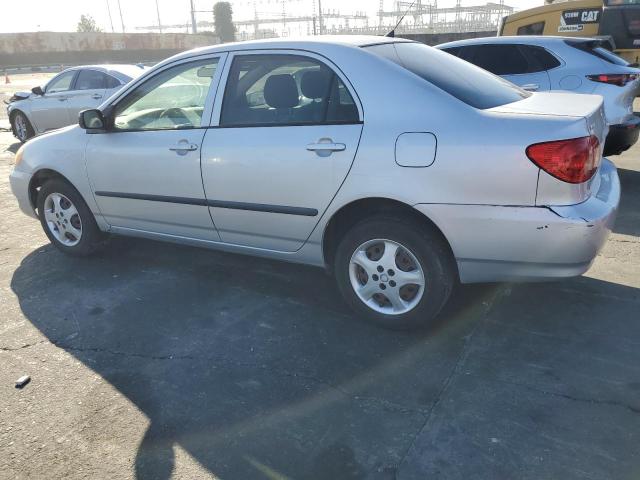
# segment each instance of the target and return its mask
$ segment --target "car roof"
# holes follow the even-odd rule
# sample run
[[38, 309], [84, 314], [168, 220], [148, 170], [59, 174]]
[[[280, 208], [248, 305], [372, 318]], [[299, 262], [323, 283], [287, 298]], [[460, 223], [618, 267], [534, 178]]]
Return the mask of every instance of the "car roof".
[[187, 58], [195, 54], [200, 55], [213, 53], [243, 50], [284, 49], [306, 49], [313, 50], [317, 48], [323, 48], [334, 46], [361, 47], [380, 44], [403, 42], [414, 42], [414, 41], [402, 38], [367, 35], [322, 35], [318, 36], [310, 36], [294, 38], [275, 38], [217, 44], [198, 48], [181, 53], [171, 57], [171, 61], [182, 58]]
[[553, 36], [533, 35], [523, 35], [519, 36], [480, 37], [444, 43], [435, 46], [438, 48], [448, 48], [453, 47], [486, 44], [515, 44], [547, 45], [551, 46], [555, 44], [562, 43], [568, 40], [573, 41], [593, 41], [593, 38], [579, 37]]
[[122, 79], [130, 80], [144, 73], [145, 68], [137, 65], [129, 64], [96, 64], [94, 65], [85, 65], [72, 67], [66, 70], [72, 71], [75, 70], [90, 69], [99, 71], [110, 74]]

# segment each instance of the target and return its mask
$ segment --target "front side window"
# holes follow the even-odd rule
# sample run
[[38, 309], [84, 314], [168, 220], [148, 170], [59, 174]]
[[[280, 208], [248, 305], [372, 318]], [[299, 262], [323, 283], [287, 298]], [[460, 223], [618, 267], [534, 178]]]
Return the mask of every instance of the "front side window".
[[349, 91], [339, 77], [326, 65], [312, 58], [293, 55], [247, 55], [235, 57], [228, 78], [223, 101], [220, 124], [224, 126], [273, 125], [292, 125], [359, 122], [359, 117], [357, 107]]
[[75, 90], [82, 90], [105, 89], [107, 81], [107, 75], [101, 72], [94, 70], [86, 69], [88, 70], [81, 70], [76, 81]]
[[60, 75], [52, 80], [46, 87], [46, 93], [57, 93], [67, 91], [70, 89], [72, 82], [76, 72], [74, 71], [70, 71]]
[[217, 67], [218, 59], [208, 59], [177, 65], [153, 76], [135, 89], [116, 105], [115, 112], [114, 129], [119, 130], [152, 130], [190, 128], [197, 128], [201, 126], [203, 113], [208, 92]]

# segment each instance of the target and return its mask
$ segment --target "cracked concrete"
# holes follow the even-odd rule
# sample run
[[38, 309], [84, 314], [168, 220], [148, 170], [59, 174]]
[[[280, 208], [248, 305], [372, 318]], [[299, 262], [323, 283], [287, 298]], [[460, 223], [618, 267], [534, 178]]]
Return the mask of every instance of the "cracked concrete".
[[[546, 284], [462, 286], [438, 322], [426, 331], [411, 334], [383, 331], [359, 322], [342, 304], [330, 278], [315, 269], [141, 240], [114, 239], [104, 253], [91, 259], [69, 259], [48, 246], [39, 224], [18, 212], [6, 181], [15, 148], [8, 133], [0, 137], [0, 197], [4, 210], [0, 226], [0, 478], [151, 478], [428, 479], [537, 479], [542, 478], [636, 480], [640, 465], [640, 324], [637, 313], [640, 302], [640, 147], [615, 160], [621, 168], [623, 201], [614, 233], [587, 276]], [[25, 373], [33, 379], [23, 390], [14, 389], [13, 381]]]

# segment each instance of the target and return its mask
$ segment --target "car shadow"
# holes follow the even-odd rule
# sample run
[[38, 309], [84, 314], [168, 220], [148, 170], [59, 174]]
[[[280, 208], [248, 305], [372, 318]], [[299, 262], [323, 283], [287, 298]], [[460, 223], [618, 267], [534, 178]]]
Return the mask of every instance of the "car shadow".
[[6, 147], [5, 152], [10, 152], [14, 154], [16, 153], [21, 146], [23, 144], [20, 142], [16, 142]]
[[114, 238], [105, 252], [89, 259], [67, 258], [48, 245], [26, 256], [10, 282], [26, 318], [57, 346], [67, 351], [128, 397], [151, 422], [135, 457], [136, 478], [169, 479], [174, 466], [174, 445], [179, 445], [216, 476], [227, 479], [274, 478], [393, 478], [395, 468], [434, 405], [470, 334], [491, 304], [499, 298], [502, 286], [492, 285], [462, 288], [437, 322], [424, 331], [409, 333], [386, 331], [355, 319], [341, 300], [332, 279], [319, 269], [142, 240]]
[[[135, 473], [138, 479], [169, 479], [175, 466], [174, 447], [178, 444], [217, 477], [228, 479], [265, 478], [349, 479], [392, 478], [434, 408], [478, 327], [487, 324], [496, 331], [483, 335], [484, 374], [491, 371], [493, 351], [515, 377], [532, 362], [517, 363], [518, 353], [508, 356], [509, 344], [525, 346], [549, 337], [528, 334], [542, 328], [575, 331], [601, 323], [600, 314], [616, 319], [615, 298], [637, 296], [637, 290], [603, 281], [581, 278], [555, 284], [462, 286], [436, 323], [423, 331], [410, 333], [384, 331], [355, 319], [341, 301], [331, 278], [319, 269], [136, 239], [115, 238], [103, 254], [87, 259], [68, 258], [49, 246], [31, 252], [16, 270], [11, 283], [25, 317], [51, 341], [89, 367], [129, 399], [150, 421], [136, 454]], [[565, 305], [573, 294], [587, 314], [567, 315]], [[488, 314], [501, 323], [490, 323]]]
[[618, 168], [618, 172], [621, 184], [621, 200], [619, 212], [613, 230], [616, 233], [635, 236], [640, 236], [640, 171]]

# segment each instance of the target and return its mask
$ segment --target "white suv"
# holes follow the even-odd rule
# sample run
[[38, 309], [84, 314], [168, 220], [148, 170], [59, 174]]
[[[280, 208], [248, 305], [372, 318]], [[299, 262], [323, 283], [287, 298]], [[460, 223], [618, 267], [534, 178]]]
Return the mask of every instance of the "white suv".
[[445, 43], [436, 47], [498, 75], [529, 91], [567, 91], [601, 95], [604, 99], [605, 113], [609, 129], [604, 155], [617, 155], [628, 149], [637, 141], [640, 130], [640, 119], [633, 113], [633, 101], [640, 92], [640, 69], [635, 68], [626, 61], [605, 48], [604, 41], [589, 38], [538, 36], [507, 36], [479, 38]]

